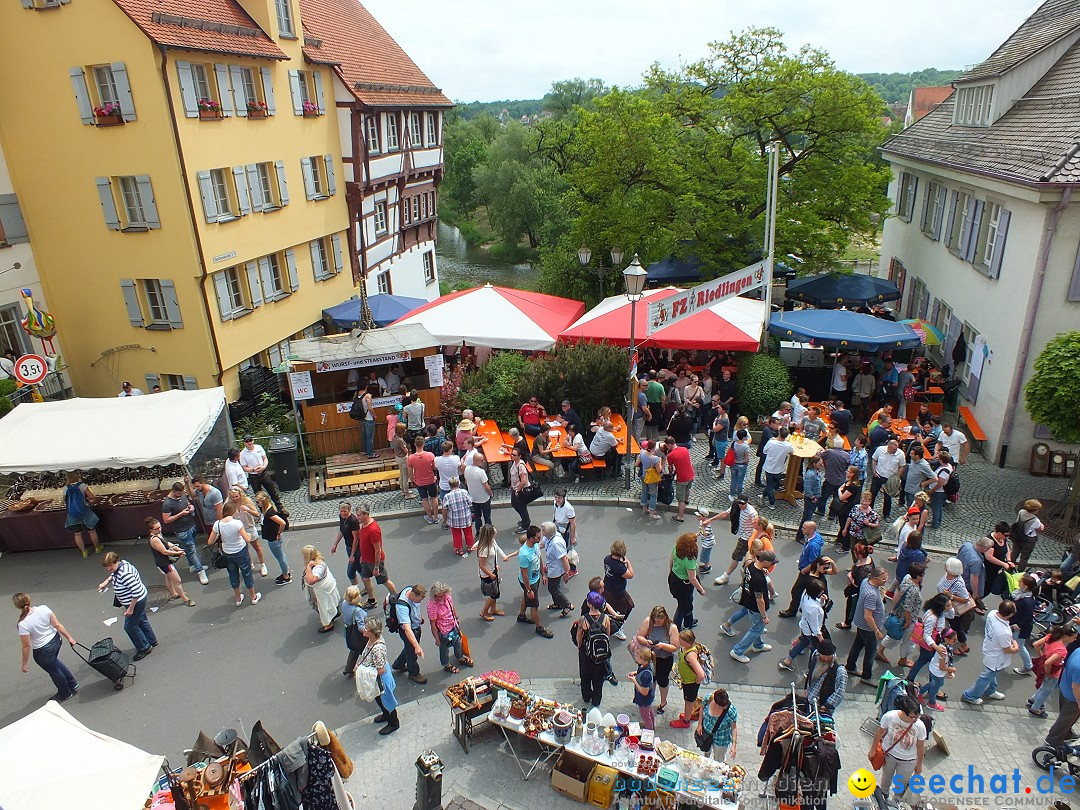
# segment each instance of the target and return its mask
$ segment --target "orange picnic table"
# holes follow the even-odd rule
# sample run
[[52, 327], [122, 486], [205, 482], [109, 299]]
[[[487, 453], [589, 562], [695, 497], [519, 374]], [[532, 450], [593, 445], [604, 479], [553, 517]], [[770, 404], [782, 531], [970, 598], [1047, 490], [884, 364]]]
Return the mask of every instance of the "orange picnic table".
[[481, 446], [488, 463], [502, 463], [511, 461], [510, 452], [504, 445], [512, 445], [512, 440], [509, 434], [501, 430], [495, 421], [491, 419], [482, 419], [477, 422], [476, 429], [477, 435], [488, 439]]

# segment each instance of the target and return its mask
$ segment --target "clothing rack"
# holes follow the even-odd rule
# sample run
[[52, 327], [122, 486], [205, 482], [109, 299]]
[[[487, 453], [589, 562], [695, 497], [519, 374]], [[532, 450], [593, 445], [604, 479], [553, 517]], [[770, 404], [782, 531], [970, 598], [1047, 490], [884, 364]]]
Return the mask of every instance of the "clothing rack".
[[[245, 781], [249, 778], [257, 774], [274, 760], [273, 756], [257, 766], [253, 767], [248, 771], [238, 775], [235, 777], [236, 781], [241, 782]], [[319, 745], [316, 733], [313, 732], [306, 736], [310, 745]]]

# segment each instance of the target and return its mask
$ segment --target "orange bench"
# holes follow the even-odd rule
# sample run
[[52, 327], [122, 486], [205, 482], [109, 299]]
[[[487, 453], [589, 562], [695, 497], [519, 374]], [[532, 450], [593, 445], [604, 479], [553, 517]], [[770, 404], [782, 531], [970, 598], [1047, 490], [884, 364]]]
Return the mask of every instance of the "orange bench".
[[975, 418], [971, 409], [965, 405], [958, 408], [959, 419], [966, 428], [970, 439], [981, 444], [987, 440], [987, 436]]

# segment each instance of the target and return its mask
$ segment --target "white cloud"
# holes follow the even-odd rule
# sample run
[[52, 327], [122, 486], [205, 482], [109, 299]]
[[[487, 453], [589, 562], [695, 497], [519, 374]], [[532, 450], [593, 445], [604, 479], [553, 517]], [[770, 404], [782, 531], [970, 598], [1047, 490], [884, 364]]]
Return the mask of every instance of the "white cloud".
[[576, 77], [600, 77], [610, 84], [634, 85], [653, 61], [670, 68], [705, 55], [708, 41], [725, 39], [730, 31], [769, 25], [781, 29], [790, 48], [809, 44], [827, 51], [840, 67], [856, 72], [910, 71], [928, 67], [959, 68], [984, 60], [1039, 4], [1030, 0], [913, 0], [892, 6], [858, 0], [773, 0], [768, 5], [741, 0], [670, 0], [666, 3], [641, 0], [553, 0], [537, 5], [505, 0], [410, 0], [362, 0], [368, 9], [449, 97], [464, 101], [541, 97], [555, 80]]

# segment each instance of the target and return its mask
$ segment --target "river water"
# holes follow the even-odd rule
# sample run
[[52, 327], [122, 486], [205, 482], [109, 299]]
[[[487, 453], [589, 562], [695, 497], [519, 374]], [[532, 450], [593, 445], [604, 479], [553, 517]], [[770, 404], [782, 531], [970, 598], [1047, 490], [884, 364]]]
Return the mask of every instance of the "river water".
[[470, 287], [482, 285], [489, 282], [493, 285], [532, 290], [536, 286], [537, 270], [529, 263], [515, 263], [493, 257], [485, 249], [469, 245], [461, 235], [459, 229], [439, 221], [438, 226], [438, 238], [436, 250], [440, 280], [452, 287], [461, 283]]

